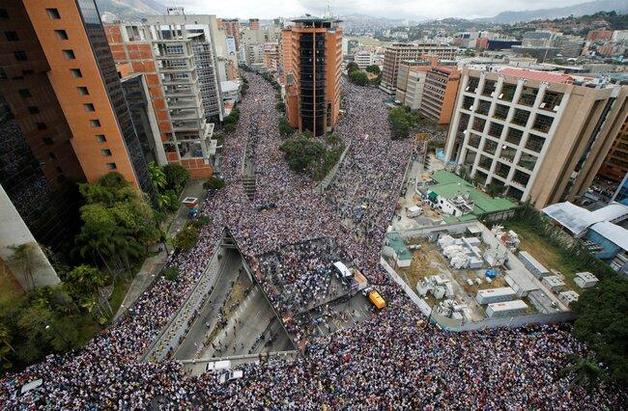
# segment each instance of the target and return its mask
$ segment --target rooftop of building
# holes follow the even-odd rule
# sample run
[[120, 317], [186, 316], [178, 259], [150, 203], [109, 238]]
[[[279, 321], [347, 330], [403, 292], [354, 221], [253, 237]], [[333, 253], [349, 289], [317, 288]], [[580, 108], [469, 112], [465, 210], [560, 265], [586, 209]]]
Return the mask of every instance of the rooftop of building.
[[595, 224], [591, 226], [591, 230], [597, 233], [608, 240], [620, 247], [625, 251], [628, 251], [628, 230], [616, 224], [607, 221], [603, 221]]
[[432, 175], [432, 179], [436, 184], [428, 187], [428, 191], [435, 192], [438, 196], [449, 199], [459, 196], [468, 196], [469, 200], [473, 202], [473, 211], [456, 219], [461, 222], [472, 220], [483, 215], [508, 210], [516, 207], [516, 204], [507, 199], [498, 197], [491, 197], [485, 193], [477, 189], [470, 183], [453, 173], [443, 170], [439, 170]]
[[574, 81], [573, 77], [567, 74], [550, 72], [525, 69], [506, 67], [499, 71], [499, 73], [508, 76], [543, 82], [553, 83], [570, 84]]
[[569, 202], [562, 202], [545, 207], [542, 211], [548, 216], [573, 234], [579, 236], [585, 232], [588, 228], [598, 223], [605, 222], [617, 222], [628, 217], [628, 206], [618, 203], [613, 203], [594, 211], [590, 211]]

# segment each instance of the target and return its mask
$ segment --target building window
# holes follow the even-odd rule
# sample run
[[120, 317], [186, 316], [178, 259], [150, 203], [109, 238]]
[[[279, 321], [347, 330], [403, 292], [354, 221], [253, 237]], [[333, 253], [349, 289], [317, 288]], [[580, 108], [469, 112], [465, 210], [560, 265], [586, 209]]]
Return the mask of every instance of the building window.
[[99, 143], [103, 143], [107, 141], [106, 137], [104, 136], [106, 135], [96, 135], [97, 140]]
[[73, 77], [76, 78], [82, 78], [82, 73], [80, 69], [74, 68], [75, 69], [70, 69], [71, 72]]
[[525, 187], [527, 185], [530, 178], [530, 175], [519, 170], [516, 170], [513, 176], [513, 181]]
[[472, 128], [477, 131], [481, 133], [482, 133], [486, 122], [486, 120], [479, 118], [475, 117], [473, 123]]
[[85, 103], [87, 104], [83, 104], [84, 110], [90, 112], [94, 112], [95, 110], [95, 108], [93, 104], [91, 103]]
[[494, 116], [494, 117], [498, 119], [505, 120], [507, 116], [509, 111], [509, 107], [505, 105], [499, 104], [497, 104], [495, 109]]
[[8, 79], [8, 75], [7, 77], [5, 69], [0, 67], [0, 80], [4, 80]]
[[69, 49], [65, 49], [67, 50], [63, 50], [63, 53], [66, 59], [70, 60], [74, 60], [76, 58], [74, 53], [73, 50]]
[[28, 98], [32, 96], [29, 90], [27, 89], [20, 89], [18, 92], [22, 98]]
[[482, 95], [492, 97], [495, 90], [495, 86], [496, 82], [492, 80], [485, 80], [484, 86], [483, 88]]
[[13, 31], [5, 31], [4, 33], [7, 40], [8, 41], [19, 41], [19, 36], [18, 38], [17, 32]]
[[53, 138], [49, 137], [44, 137], [43, 140], [44, 144], [47, 145], [53, 145], [54, 143], [54, 142]]
[[101, 126], [101, 124], [99, 120], [97, 119], [91, 119], [90, 122], [90, 126], [93, 128], [97, 128]]
[[538, 89], [533, 88], [529, 87], [523, 87], [519, 100], [519, 104], [527, 106], [533, 106], [538, 92]]
[[516, 85], [508, 84], [503, 84], [500, 95], [499, 94], [499, 99], [504, 101], [508, 101], [508, 102], [512, 101], [516, 90]]
[[488, 133], [489, 135], [494, 137], [498, 139], [500, 138], [504, 127], [500, 124], [491, 121]]
[[56, 155], [54, 153], [50, 152], [49, 153], [48, 155], [50, 160], [56, 160]]
[[106, 166], [109, 170], [113, 170], [117, 169], [117, 167], [116, 163], [112, 163], [114, 162], [110, 163], [107, 163]]
[[484, 152], [489, 154], [494, 155], [497, 149], [498, 145], [496, 142], [488, 139], [484, 141], [486, 142], [485, 143], [483, 149]]
[[8, 19], [9, 17], [7, 10], [3, 8], [0, 8], [0, 19]]
[[513, 128], [509, 128], [508, 131], [506, 138], [506, 142], [514, 145], [517, 146], [520, 144], [523, 134], [523, 132], [517, 129]]
[[61, 18], [58, 9], [54, 8], [47, 8], [46, 11], [50, 19], [56, 20]]
[[491, 106], [491, 102], [483, 100], [480, 100], [476, 111], [478, 114], [487, 115], [489, 111]]
[[28, 70], [22, 70], [22, 74], [25, 75], [29, 75], [34, 74], [34, 71], [30, 69], [26, 69]]
[[513, 123], [520, 126], [525, 127], [529, 118], [530, 114], [531, 113], [525, 110], [517, 109], [516, 109], [513, 117], [512, 122]]
[[525, 148], [535, 152], [539, 152], [542, 150], [545, 140], [544, 138], [533, 134], [529, 134], [527, 140], [525, 147]]
[[537, 114], [533, 125], [533, 129], [546, 133], [549, 132], [550, 129], [553, 122], [553, 118], [545, 115]]
[[61, 167], [59, 166], [56, 167], [57, 172], [61, 174], [62, 172], [63, 174], [63, 171]]
[[102, 155], [107, 157], [112, 156], [112, 153], [110, 149], [102, 149], [101, 152]]
[[539, 107], [544, 110], [556, 112], [562, 101], [563, 94], [554, 92], [546, 91], [544, 95], [543, 100]]
[[38, 107], [36, 106], [29, 106], [28, 109], [29, 113], [32, 114], [38, 114], [40, 111]]
[[15, 59], [18, 61], [27, 61], [28, 59], [25, 51], [15, 51], [14, 54]]
[[79, 94], [83, 96], [88, 95], [89, 95], [89, 92], [87, 87], [81, 86], [79, 87], [77, 87]]
[[61, 40], [68, 40], [68, 36], [66, 31], [61, 29], [57, 30], [55, 30], [55, 33], [58, 39]]
[[45, 130], [47, 129], [47, 125], [45, 123], [41, 122], [37, 122], [36, 125], [38, 130]]

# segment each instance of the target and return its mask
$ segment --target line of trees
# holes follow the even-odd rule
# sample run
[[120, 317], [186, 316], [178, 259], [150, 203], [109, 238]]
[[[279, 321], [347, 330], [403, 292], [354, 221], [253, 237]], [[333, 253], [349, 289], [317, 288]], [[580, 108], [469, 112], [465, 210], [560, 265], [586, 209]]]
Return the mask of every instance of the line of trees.
[[343, 141], [335, 135], [331, 134], [322, 139], [315, 139], [310, 132], [305, 132], [292, 137], [280, 146], [280, 150], [284, 152], [287, 161], [290, 168], [295, 172], [308, 174], [316, 181], [322, 180], [338, 161], [344, 151], [345, 145]]

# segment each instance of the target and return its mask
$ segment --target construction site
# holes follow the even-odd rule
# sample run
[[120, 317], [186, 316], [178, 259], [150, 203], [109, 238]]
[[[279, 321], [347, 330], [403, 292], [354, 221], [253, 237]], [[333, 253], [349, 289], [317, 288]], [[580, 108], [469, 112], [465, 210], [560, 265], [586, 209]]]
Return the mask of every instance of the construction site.
[[472, 328], [504, 325], [504, 321], [520, 324], [570, 319], [573, 314], [568, 306], [577, 300], [582, 289], [595, 286], [597, 279], [594, 274], [586, 272], [576, 274], [577, 289], [570, 288], [561, 273], [544, 267], [528, 252], [519, 250], [520, 241], [517, 233], [496, 224], [491, 230], [479, 222], [424, 227], [423, 229], [389, 232], [383, 252], [384, 259], [406, 285], [405, 290], [421, 301], [421, 305], [427, 307], [431, 320], [453, 328], [473, 324]]

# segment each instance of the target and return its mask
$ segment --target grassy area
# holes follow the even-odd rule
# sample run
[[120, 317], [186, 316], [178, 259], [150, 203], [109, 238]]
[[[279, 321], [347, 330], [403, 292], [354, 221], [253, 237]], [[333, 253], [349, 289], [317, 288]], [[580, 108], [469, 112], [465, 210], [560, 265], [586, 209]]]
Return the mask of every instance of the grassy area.
[[578, 267], [574, 260], [568, 258], [559, 248], [552, 244], [539, 234], [535, 228], [519, 221], [508, 221], [504, 223], [505, 227], [514, 231], [518, 234], [521, 241], [520, 249], [528, 252], [549, 270], [553, 269], [561, 272], [565, 277], [565, 281], [569, 287], [575, 290], [579, 289], [573, 280], [575, 273], [585, 270], [581, 267]]

